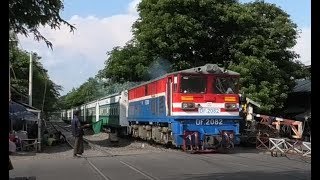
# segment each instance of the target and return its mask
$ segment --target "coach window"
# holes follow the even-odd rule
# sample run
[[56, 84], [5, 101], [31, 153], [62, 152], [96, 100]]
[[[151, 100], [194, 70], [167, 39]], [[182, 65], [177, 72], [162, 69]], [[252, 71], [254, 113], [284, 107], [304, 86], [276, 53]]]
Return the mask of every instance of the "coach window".
[[99, 115], [103, 115], [103, 107], [101, 105], [99, 108]]
[[106, 107], [104, 106], [100, 106], [99, 112], [100, 111], [99, 113], [101, 113], [99, 114], [105, 116], [106, 114]]

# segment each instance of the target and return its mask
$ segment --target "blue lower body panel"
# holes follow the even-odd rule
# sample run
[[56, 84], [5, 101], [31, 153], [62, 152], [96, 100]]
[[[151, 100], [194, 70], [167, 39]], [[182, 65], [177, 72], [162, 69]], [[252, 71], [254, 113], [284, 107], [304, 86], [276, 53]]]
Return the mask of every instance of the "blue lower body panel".
[[189, 117], [188, 119], [173, 119], [173, 121], [171, 124], [172, 134], [174, 141], [177, 146], [179, 146], [183, 145], [184, 136], [185, 132], [197, 132], [199, 137], [197, 138], [201, 141], [204, 141], [207, 136], [221, 136], [221, 133], [224, 131], [232, 132], [233, 134], [234, 139], [233, 140], [234, 144], [238, 144], [240, 143], [239, 124], [239, 117], [235, 117], [231, 118], [230, 117], [222, 118], [220, 117], [216, 119], [214, 118], [207, 118], [199, 117], [197, 118], [193, 117], [193, 119]]

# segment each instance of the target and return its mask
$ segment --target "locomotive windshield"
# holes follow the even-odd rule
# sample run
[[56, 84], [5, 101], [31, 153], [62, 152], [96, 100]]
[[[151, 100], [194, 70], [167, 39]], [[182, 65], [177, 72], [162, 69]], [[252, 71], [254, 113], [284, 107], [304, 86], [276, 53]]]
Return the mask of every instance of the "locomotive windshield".
[[206, 77], [200, 76], [196, 76], [186, 75], [181, 77], [180, 86], [180, 92], [183, 93], [205, 93], [206, 89]]
[[239, 79], [235, 77], [216, 77], [215, 79], [215, 83], [213, 84], [214, 92], [214, 93], [219, 94], [237, 94], [238, 92], [238, 83]]

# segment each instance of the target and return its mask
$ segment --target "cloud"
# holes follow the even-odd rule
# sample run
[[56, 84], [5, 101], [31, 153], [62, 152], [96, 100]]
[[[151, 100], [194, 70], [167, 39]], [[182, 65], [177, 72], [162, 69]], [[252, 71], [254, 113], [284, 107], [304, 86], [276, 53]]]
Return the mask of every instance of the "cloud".
[[137, 5], [142, 1], [140, 0], [134, 0], [130, 3], [129, 4], [128, 10], [129, 14], [130, 14], [138, 16], [137, 7]]
[[47, 70], [51, 79], [56, 83], [63, 86], [62, 95], [67, 93], [74, 87], [78, 87], [90, 77], [95, 76], [99, 70], [103, 69], [105, 61], [107, 57], [106, 53], [116, 46], [123, 46], [126, 42], [132, 38], [131, 27], [133, 23], [137, 18], [137, 11], [135, 10], [135, 6], [139, 1], [134, 0], [129, 4], [127, 13], [103, 18], [98, 18], [93, 16], [82, 17], [78, 15], [73, 16], [67, 21], [71, 24], [75, 25], [76, 29], [74, 33], [70, 33], [70, 29], [66, 26], [63, 25], [59, 30], [52, 30], [48, 27], [43, 27], [38, 30], [53, 43], [53, 51], [46, 46], [44, 42], [38, 42], [33, 39], [33, 35], [27, 38], [23, 36], [19, 36], [20, 46], [24, 50], [37, 52], [42, 58], [42, 63]]
[[310, 65], [311, 63], [311, 28], [309, 27], [305, 27], [301, 29], [301, 33], [299, 38], [297, 39], [297, 43], [293, 50], [300, 55], [300, 58], [298, 60], [302, 62], [302, 63], [306, 65]]

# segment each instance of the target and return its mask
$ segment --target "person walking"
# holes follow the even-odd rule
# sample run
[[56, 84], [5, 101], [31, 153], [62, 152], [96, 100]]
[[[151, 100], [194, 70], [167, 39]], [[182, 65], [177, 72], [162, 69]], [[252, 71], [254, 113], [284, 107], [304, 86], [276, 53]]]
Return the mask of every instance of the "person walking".
[[79, 111], [75, 111], [74, 113], [74, 117], [71, 122], [72, 134], [73, 135], [75, 139], [74, 146], [73, 157], [79, 157], [80, 154], [81, 156], [84, 151], [83, 144], [83, 137], [84, 133], [83, 129], [90, 126], [91, 125], [87, 124], [83, 126], [81, 126], [79, 119]]

